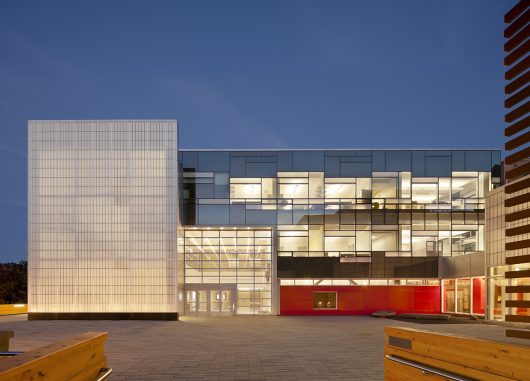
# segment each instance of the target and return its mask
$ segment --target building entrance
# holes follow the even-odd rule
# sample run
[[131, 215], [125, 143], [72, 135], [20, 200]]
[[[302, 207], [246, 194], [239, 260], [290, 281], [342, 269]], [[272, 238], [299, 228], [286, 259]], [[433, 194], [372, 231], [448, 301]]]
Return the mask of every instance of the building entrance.
[[203, 227], [201, 228], [188, 228], [183, 230], [181, 249], [184, 253], [184, 264], [186, 308], [186, 313], [217, 314], [272, 314], [272, 289], [274, 282], [274, 278], [272, 262], [272, 232], [270, 228], [243, 228]]
[[186, 314], [192, 314], [221, 315], [234, 315], [236, 311], [237, 289], [236, 285], [231, 284], [225, 285], [221, 284], [219, 285], [211, 285], [209, 288], [208, 285], [201, 285], [192, 289], [187, 288], [186, 295]]

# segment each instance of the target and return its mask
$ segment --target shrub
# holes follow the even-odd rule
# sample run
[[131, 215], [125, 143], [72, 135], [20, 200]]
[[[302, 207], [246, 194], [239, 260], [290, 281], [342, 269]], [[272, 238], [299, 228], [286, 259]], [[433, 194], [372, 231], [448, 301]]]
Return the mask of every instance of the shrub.
[[27, 261], [22, 261], [18, 263], [12, 263], [0, 264], [0, 304], [4, 304], [27, 303]]

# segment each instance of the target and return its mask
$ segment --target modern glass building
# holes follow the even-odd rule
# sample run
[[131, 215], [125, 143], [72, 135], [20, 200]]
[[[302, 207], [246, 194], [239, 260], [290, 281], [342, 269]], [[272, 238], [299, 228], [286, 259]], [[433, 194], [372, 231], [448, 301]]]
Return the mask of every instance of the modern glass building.
[[[159, 121], [30, 122], [30, 314], [37, 318], [108, 313], [121, 313], [123, 317], [142, 317], [137, 313], [178, 314], [272, 314], [291, 315], [368, 314], [380, 309], [401, 312], [485, 313], [485, 194], [501, 183], [499, 150], [348, 149], [340, 150], [179, 150], [177, 154], [176, 122]], [[83, 167], [90, 168], [90, 180], [80, 195], [79, 182], [86, 177]], [[86, 268], [84, 284], [68, 283]], [[52, 193], [55, 207], [44, 211], [42, 206], [50, 202], [46, 192]], [[81, 143], [90, 154], [84, 157], [77, 151]], [[56, 178], [71, 178], [67, 189]], [[63, 175], [63, 168], [75, 168], [69, 176]], [[44, 176], [43, 167], [53, 171]], [[55, 234], [42, 235], [47, 228]], [[43, 185], [48, 176], [55, 179]]]

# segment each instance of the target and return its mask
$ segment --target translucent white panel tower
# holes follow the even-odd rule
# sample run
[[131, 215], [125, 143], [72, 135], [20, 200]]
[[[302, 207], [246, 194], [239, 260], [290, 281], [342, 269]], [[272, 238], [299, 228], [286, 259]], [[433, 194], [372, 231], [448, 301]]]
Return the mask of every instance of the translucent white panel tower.
[[177, 122], [166, 120], [140, 121], [113, 120], [109, 121], [29, 121], [29, 315], [81, 313], [177, 313], [177, 239], [178, 207]]

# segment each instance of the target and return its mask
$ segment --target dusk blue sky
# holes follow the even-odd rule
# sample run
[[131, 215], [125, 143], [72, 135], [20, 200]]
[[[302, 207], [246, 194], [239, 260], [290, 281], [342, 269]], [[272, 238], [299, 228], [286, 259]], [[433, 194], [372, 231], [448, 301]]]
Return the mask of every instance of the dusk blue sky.
[[420, 148], [501, 148], [503, 140], [503, 15], [515, 1], [486, 0], [288, 1], [40, 1], [8, 0], [0, 1], [0, 263], [27, 258], [27, 119], [179, 119], [181, 148], [391, 148], [395, 147]]

